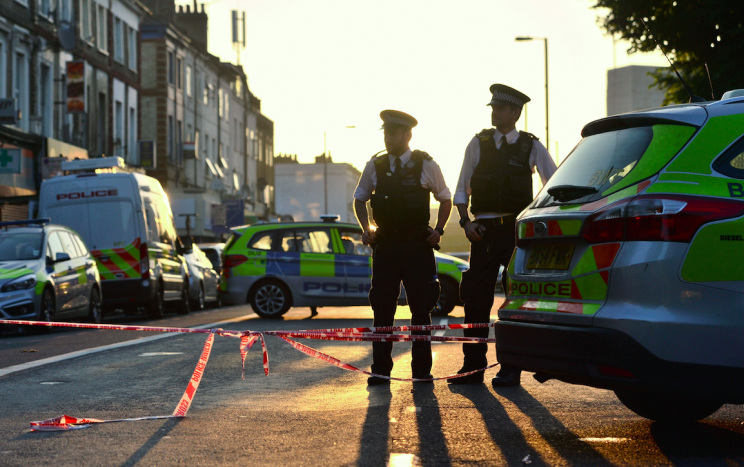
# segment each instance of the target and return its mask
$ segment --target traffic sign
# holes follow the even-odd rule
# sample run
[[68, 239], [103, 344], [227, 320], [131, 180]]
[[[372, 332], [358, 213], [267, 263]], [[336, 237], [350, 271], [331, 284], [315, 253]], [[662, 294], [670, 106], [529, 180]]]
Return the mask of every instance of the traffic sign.
[[0, 149], [0, 174], [10, 174], [21, 173], [21, 149]]

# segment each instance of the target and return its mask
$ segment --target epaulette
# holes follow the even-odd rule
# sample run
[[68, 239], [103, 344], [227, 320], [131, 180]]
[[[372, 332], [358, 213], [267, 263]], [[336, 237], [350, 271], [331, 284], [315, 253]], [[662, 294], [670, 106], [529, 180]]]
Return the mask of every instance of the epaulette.
[[523, 131], [519, 131], [520, 135], [528, 136], [534, 140], [538, 140], [539, 142], [539, 138], [532, 134], [528, 132]]
[[486, 141], [491, 138], [492, 138], [495, 131], [495, 130], [496, 129], [493, 128], [489, 129], [485, 129], [475, 135], [482, 141]]
[[385, 153], [386, 154], [382, 154], [382, 156], [387, 155], [386, 150], [382, 150], [372, 156], [370, 160], [372, 161], [376, 161], [380, 160], [381, 157], [381, 153]]
[[413, 150], [412, 152], [412, 156], [417, 156], [421, 157], [425, 160], [426, 160], [430, 161], [434, 159], [427, 153], [423, 151], [417, 150]]

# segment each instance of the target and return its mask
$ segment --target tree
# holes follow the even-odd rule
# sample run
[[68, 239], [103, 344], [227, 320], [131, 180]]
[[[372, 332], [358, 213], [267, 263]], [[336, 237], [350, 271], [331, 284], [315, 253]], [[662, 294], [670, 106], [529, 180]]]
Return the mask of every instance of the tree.
[[[630, 42], [629, 54], [657, 50], [657, 45], [652, 36], [656, 38], [691, 89], [693, 93], [706, 99], [711, 99], [711, 91], [704, 63], [708, 65], [715, 95], [714, 99], [719, 99], [725, 91], [744, 88], [744, 0], [595, 0], [595, 9], [609, 9], [607, 16], [598, 19], [599, 24], [609, 33]], [[689, 96], [672, 70], [668, 68], [661, 68], [651, 74], [655, 80], [653, 85], [666, 93], [664, 104], [689, 102]], [[653, 35], [649, 35], [640, 19], [645, 21]]]

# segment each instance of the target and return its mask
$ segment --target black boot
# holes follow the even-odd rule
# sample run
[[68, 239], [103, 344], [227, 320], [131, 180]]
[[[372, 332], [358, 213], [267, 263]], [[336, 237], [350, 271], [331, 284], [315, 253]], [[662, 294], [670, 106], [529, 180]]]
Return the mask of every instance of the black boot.
[[[484, 380], [484, 371], [480, 371], [470, 375], [452, 379], [447, 380], [449, 384], [457, 385], [462, 384], [482, 384]], [[459, 374], [467, 373], [476, 369], [485, 367], [487, 365], [484, 365], [480, 367], [474, 367], [464, 366], [456, 373]]]
[[501, 387], [516, 386], [520, 385], [521, 374], [521, 370], [505, 372], [502, 369], [492, 380], [492, 385], [494, 388]]
[[369, 386], [377, 385], [390, 384], [391, 380], [383, 378], [376, 376], [370, 376], [367, 381], [367, 382]]

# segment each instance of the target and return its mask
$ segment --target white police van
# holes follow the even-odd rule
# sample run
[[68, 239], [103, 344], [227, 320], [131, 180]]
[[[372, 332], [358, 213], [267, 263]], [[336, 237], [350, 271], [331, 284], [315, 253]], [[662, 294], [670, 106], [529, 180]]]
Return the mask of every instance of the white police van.
[[177, 312], [184, 314], [189, 312], [187, 267], [180, 253], [183, 249], [178, 238], [167, 196], [157, 179], [129, 171], [120, 157], [62, 162], [63, 171], [76, 173], [47, 180], [41, 184], [38, 217], [50, 218], [53, 223], [69, 227], [79, 233], [95, 258], [101, 277], [104, 310], [122, 309], [126, 312], [135, 311], [143, 305], [152, 318], [162, 318], [164, 314], [164, 302], [174, 302]]

